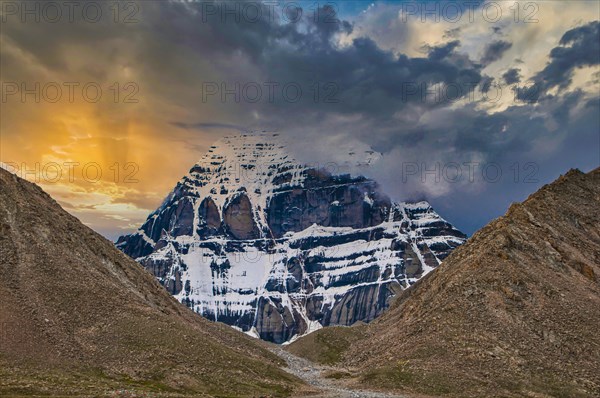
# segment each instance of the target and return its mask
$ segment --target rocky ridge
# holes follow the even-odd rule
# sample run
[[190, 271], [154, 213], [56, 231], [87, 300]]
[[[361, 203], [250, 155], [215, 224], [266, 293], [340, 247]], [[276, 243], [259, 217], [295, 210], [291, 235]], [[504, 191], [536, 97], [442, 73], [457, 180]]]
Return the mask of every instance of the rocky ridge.
[[506, 214], [483, 228], [450, 255], [438, 269], [405, 291], [384, 315], [365, 327], [344, 328], [343, 334], [333, 328], [318, 331], [293, 343], [289, 349], [297, 354], [319, 359], [335, 348], [336, 362], [357, 385], [456, 397], [502, 396], [507, 397], [600, 397], [600, 337], [598, 330], [600, 315], [600, 167], [586, 174], [574, 169], [532, 195], [522, 203], [512, 205]]

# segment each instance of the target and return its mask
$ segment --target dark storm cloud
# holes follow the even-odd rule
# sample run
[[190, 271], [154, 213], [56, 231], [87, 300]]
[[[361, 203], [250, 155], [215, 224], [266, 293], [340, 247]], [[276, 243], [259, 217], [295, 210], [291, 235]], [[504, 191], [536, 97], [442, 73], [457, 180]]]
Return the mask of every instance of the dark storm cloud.
[[596, 21], [587, 25], [573, 29], [565, 33], [560, 40], [560, 46], [553, 49], [550, 54], [551, 61], [546, 68], [537, 76], [551, 86], [559, 85], [563, 87], [571, 83], [569, 79], [565, 79], [573, 69], [584, 66], [596, 65], [600, 63], [600, 22]]
[[432, 60], [441, 60], [447, 58], [456, 48], [460, 46], [460, 41], [454, 40], [444, 45], [430, 48], [429, 51], [428, 58]]
[[[521, 201], [543, 184], [550, 182], [560, 174], [573, 167], [588, 171], [600, 165], [600, 121], [598, 117], [600, 103], [598, 99], [586, 102], [586, 106], [578, 110], [582, 97], [582, 92], [575, 92], [563, 97], [555, 97], [539, 105], [513, 106], [503, 111], [490, 114], [470, 106], [455, 110], [436, 110], [438, 115], [432, 117], [433, 121], [419, 126], [404, 128], [395, 135], [388, 135], [389, 142], [381, 144], [382, 148], [398, 147], [394, 139], [410, 140], [409, 144], [402, 144], [396, 161], [391, 157], [384, 157], [385, 162], [382, 183], [396, 197], [426, 198], [448, 218], [470, 234], [482, 225], [481, 220], [498, 216], [505, 212], [511, 202]], [[435, 181], [435, 173], [424, 174], [422, 170], [438, 170], [449, 164], [462, 165], [463, 181], [454, 183], [445, 183], [444, 178]], [[418, 174], [403, 182], [400, 176], [406, 163], [412, 163], [419, 170]], [[490, 166], [492, 171], [498, 170], [502, 173], [498, 181], [487, 181], [482, 178], [485, 167]], [[466, 164], [474, 165], [475, 183], [465, 182]], [[434, 194], [435, 190], [431, 185], [448, 186], [448, 191], [442, 194]]]
[[[224, 80], [231, 85], [235, 82], [276, 82], [282, 85], [292, 82], [301, 86], [304, 95], [292, 106], [286, 101], [264, 101], [245, 108], [270, 114], [272, 119], [289, 120], [302, 111], [313, 112], [315, 117], [324, 112], [359, 113], [369, 117], [390, 116], [412, 102], [424, 107], [442, 106], [447, 102], [445, 98], [426, 104], [421, 94], [437, 83], [459, 87], [460, 96], [465, 96], [480, 79], [480, 67], [465, 56], [457, 52], [461, 42], [455, 40], [437, 47], [428, 48], [428, 56], [414, 58], [403, 55], [397, 56], [380, 48], [369, 38], [361, 37], [354, 39], [348, 46], [340, 47], [334, 41], [335, 35], [345, 35], [352, 31], [351, 23], [330, 17], [332, 11], [325, 7], [316, 11], [320, 17], [316, 18], [306, 10], [301, 23], [286, 23], [280, 20], [262, 19], [256, 22], [230, 20], [225, 23], [218, 17], [210, 16], [204, 23], [200, 4], [191, 4], [162, 4], [161, 19], [156, 21], [161, 32], [174, 41], [178, 41], [199, 54], [212, 65], [219, 65], [219, 70], [212, 70], [213, 80]], [[320, 86], [323, 95], [330, 94], [332, 101], [315, 100], [314, 85]], [[233, 55], [244, 62], [237, 67], [233, 64], [221, 65]]]
[[558, 86], [560, 90], [567, 88], [571, 83], [572, 74], [575, 69], [587, 66], [591, 66], [600, 64], [600, 22], [596, 21], [583, 26], [572, 29], [566, 32], [560, 40], [559, 45], [551, 50], [550, 55], [550, 60], [544, 69], [536, 74], [532, 80], [534, 84], [517, 90], [517, 98], [524, 101], [534, 103], [545, 97], [548, 90]]
[[[353, 32], [352, 24], [334, 17], [330, 8], [324, 7], [316, 11], [319, 18], [304, 8], [301, 21], [291, 23], [292, 16], [275, 13], [265, 5], [261, 5], [263, 17], [256, 20], [207, 11], [206, 2], [143, 2], [140, 23], [106, 29], [88, 24], [77, 24], [52, 31], [52, 38], [67, 48], [69, 43], [96, 43], [99, 48], [127, 33], [128, 41], [124, 44], [136, 58], [136, 66], [142, 79], [150, 83], [150, 94], [191, 109], [196, 108], [220, 115], [213, 118], [222, 122], [215, 123], [193, 117], [188, 120], [178, 119], [173, 125], [182, 129], [201, 130], [268, 128], [302, 131], [306, 134], [324, 129], [343, 132], [351, 137], [388, 149], [398, 146], [420, 144], [435, 147], [450, 137], [436, 134], [431, 126], [424, 126], [420, 118], [428, 112], [441, 110], [458, 99], [466, 98], [477, 84], [482, 92], [488, 92], [495, 79], [481, 74], [482, 66], [460, 51], [460, 41], [455, 39], [437, 46], [425, 47], [426, 55], [414, 57], [383, 50], [371, 38], [359, 37], [340, 47], [334, 38]], [[460, 113], [461, 119], [455, 119], [449, 112], [445, 117], [449, 118], [440, 132], [455, 129], [456, 139], [450, 143], [459, 149], [489, 155], [501, 147], [506, 149], [531, 146], [525, 136], [508, 140], [507, 125], [527, 129], [526, 118], [507, 121], [504, 113], [489, 115], [484, 111]], [[578, 66], [597, 62], [598, 22], [568, 31], [550, 55], [550, 64], [535, 77], [543, 81], [556, 82], [559, 76]], [[218, 94], [206, 102], [202, 101], [203, 84], [209, 82], [234, 87], [235, 82], [277, 82], [280, 86], [293, 81], [303, 89], [303, 96], [294, 103], [276, 97], [274, 101], [247, 102], [221, 98]], [[8, 29], [8, 35], [48, 65], [61, 65], [60, 51], [47, 51], [47, 46], [25, 39], [32, 35], [41, 36], [35, 25], [31, 33]], [[486, 46], [481, 62], [485, 65], [499, 59], [513, 45], [509, 42], [497, 39]], [[434, 86], [439, 84], [458, 88], [460, 92], [455, 98], [426, 98]], [[518, 69], [511, 69], [502, 78], [508, 83], [518, 80]], [[333, 84], [315, 101], [314, 86], [323, 91], [326, 84]], [[446, 32], [447, 37], [460, 37], [460, 28]], [[331, 94], [334, 102], [323, 101], [323, 94]], [[524, 113], [533, 112], [527, 108], [522, 108]], [[353, 121], [347, 126], [345, 117]], [[108, 60], [115, 57], [111, 51]], [[216, 3], [217, 8], [226, 3]]]
[[[519, 200], [534, 187], [509, 183], [487, 185], [471, 198], [457, 185], [444, 194], [434, 195], [426, 188], [399, 183], [397, 177], [403, 162], [432, 163], [481, 161], [500, 163], [506, 174], [513, 163], [537, 162], [545, 183], [568, 165], [586, 168], [596, 161], [599, 104], [597, 99], [584, 99], [580, 92], [552, 97], [539, 104], [520, 103], [491, 114], [481, 107], [486, 101], [468, 98], [475, 86], [486, 94], [499, 81], [518, 83], [518, 69], [513, 68], [502, 76], [484, 76], [483, 67], [501, 58], [513, 44], [497, 39], [486, 46], [480, 62], [461, 51], [460, 28], [445, 31], [443, 44], [425, 47], [423, 55], [411, 56], [384, 50], [370, 37], [357, 37], [340, 45], [336, 39], [354, 31], [349, 22], [333, 18], [330, 9], [321, 7], [317, 18], [306, 8], [300, 21], [290, 22], [293, 16], [279, 13], [265, 17], [272, 10], [261, 4], [263, 17], [253, 21], [228, 15], [208, 13], [204, 2], [141, 2], [140, 22], [128, 25], [56, 24], [52, 26], [4, 24], [2, 35], [49, 70], [66, 70], [100, 78], [107, 69], [131, 65], [144, 97], [142, 103], [157, 103], [150, 111], [162, 111], [166, 105], [179, 112], [166, 116], [166, 125], [183, 134], [215, 138], [226, 130], [275, 129], [298, 139], [309, 156], [322, 146], [327, 156], [338, 148], [328, 146], [325, 138], [332, 136], [367, 144], [384, 154], [387, 169], [377, 176], [397, 199], [412, 197], [427, 198], [447, 212], [450, 219], [469, 232], [487, 220], [483, 215], [471, 224], [461, 224], [461, 218], [472, 209], [484, 207], [487, 215], [503, 213], [509, 200]], [[569, 85], [572, 72], [577, 67], [598, 64], [598, 22], [567, 31], [549, 56], [549, 64], [535, 75], [532, 83], [544, 91], [552, 87]], [[281, 87], [287, 83], [296, 83], [304, 92], [297, 101], [285, 101], [277, 94], [274, 101], [252, 102], [214, 95], [206, 100], [203, 96], [205, 83], [224, 85], [229, 89], [248, 82], [275, 82]], [[94, 48], [95, 59], [80, 63], [68, 63], [68, 48]], [[428, 98], [437, 86], [454, 87], [460, 91], [455, 97]], [[3, 75], [11, 64], [13, 71], [25, 68], [10, 52], [3, 56]], [[448, 203], [458, 204], [454, 209], [443, 208]], [[385, 181], [385, 171], [391, 174], [389, 181]], [[459, 99], [467, 102], [452, 107]], [[320, 92], [315, 100], [315, 86]], [[586, 100], [586, 107], [577, 106]]]
[[[370, 38], [358, 37], [346, 46], [339, 47], [334, 38], [352, 33], [352, 24], [336, 17], [330, 6], [324, 6], [314, 11], [304, 8], [300, 21], [290, 22], [291, 18], [261, 3], [251, 3], [256, 7], [261, 7], [261, 18], [253, 19], [247, 15], [240, 17], [207, 8], [207, 4], [235, 9], [236, 2], [140, 2], [141, 11], [136, 24], [101, 24], [77, 23], [55, 24], [49, 28], [41, 24], [26, 27], [8, 23], [3, 33], [49, 68], [68, 70], [66, 49], [81, 46], [97, 49], [98, 56], [115, 65], [127, 57], [134, 57], [133, 65], [140, 80], [144, 81], [145, 96], [169, 97], [173, 105], [219, 109], [228, 113], [232, 124], [252, 123], [257, 113], [261, 118], [259, 122], [279, 127], [309, 119], [318, 120], [332, 112], [342, 114], [359, 114], [371, 119], [388, 118], [407, 107], [423, 110], [441, 107], [466, 96], [481, 81], [480, 66], [459, 52], [461, 41], [455, 40], [427, 49], [427, 55], [420, 57], [398, 56], [381, 48]], [[248, 82], [262, 85], [275, 82], [279, 91], [288, 83], [301, 87], [302, 94], [297, 101], [287, 101], [279, 96], [268, 102], [265, 87], [259, 102], [236, 101], [216, 95], [204, 102], [202, 93], [207, 83], [223, 84], [227, 89]], [[435, 84], [453, 88], [451, 99], [443, 95], [431, 100], [424, 98]], [[104, 80], [102, 63], [85, 65], [85, 73], [97, 80]], [[47, 37], [56, 47], [50, 46], [38, 37]], [[117, 43], [121, 43], [122, 51], [115, 50]]]
[[[572, 168], [578, 168], [586, 172], [600, 166], [600, 122], [599, 117], [600, 107], [596, 98], [595, 105], [585, 108], [573, 118], [564, 117], [575, 108], [577, 93], [571, 98], [563, 99], [555, 98], [544, 112], [558, 112], [563, 111], [564, 115], [560, 117], [559, 123], [555, 129], [549, 129], [542, 118], [536, 118], [530, 129], [525, 128], [532, 113], [518, 115], [514, 124], [516, 128], [524, 128], [524, 132], [529, 135], [529, 141], [534, 143], [534, 147], [543, 147], [553, 143], [560, 143], [556, 151], [545, 153], [539, 153], [534, 149], [527, 152], [507, 153], [504, 158], [498, 155], [493, 159], [503, 166], [504, 174], [509, 177], [504, 179], [503, 183], [487, 184], [485, 199], [472, 197], [466, 199], [463, 208], [458, 207], [451, 212], [457, 217], [468, 208], [469, 204], [479, 212], [486, 213], [490, 216], [503, 214], [509, 203], [523, 200], [540, 186], [553, 180], [559, 175]], [[519, 164], [520, 172], [516, 183], [510, 167]], [[523, 166], [532, 165], [527, 172]], [[478, 224], [473, 224], [470, 229], [476, 229]], [[506, 115], [511, 117], [515, 116], [512, 112]], [[528, 178], [528, 173], [532, 173], [532, 178]], [[537, 128], [541, 130], [537, 132], [533, 130]]]
[[499, 40], [488, 44], [484, 50], [484, 53], [480, 61], [483, 65], [487, 65], [495, 61], [499, 60], [506, 51], [512, 47], [512, 43], [503, 40]]
[[516, 68], [512, 68], [505, 72], [502, 76], [502, 77], [505, 83], [509, 85], [512, 84], [521, 82], [520, 81], [520, 69]]
[[481, 81], [480, 84], [480, 88], [483, 94], [484, 93], [488, 93], [490, 89], [493, 82], [494, 82], [494, 78], [489, 76], [484, 76]]

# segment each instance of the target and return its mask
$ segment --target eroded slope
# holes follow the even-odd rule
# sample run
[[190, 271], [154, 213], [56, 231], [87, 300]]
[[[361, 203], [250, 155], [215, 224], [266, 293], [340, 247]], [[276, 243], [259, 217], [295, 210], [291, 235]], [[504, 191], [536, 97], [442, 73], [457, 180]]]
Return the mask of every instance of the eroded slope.
[[[512, 205], [506, 215], [490, 223], [449, 256], [439, 268], [403, 294], [389, 311], [351, 339], [352, 343], [342, 354], [341, 366], [349, 367], [361, 384], [393, 389], [410, 389], [435, 395], [472, 396], [558, 396], [571, 397], [600, 396], [600, 216], [600, 168], [586, 174], [574, 169], [529, 197], [524, 203]], [[318, 342], [318, 333], [312, 337], [314, 344], [300, 340], [291, 347], [295, 352], [320, 351], [327, 340], [326, 333]]]
[[300, 382], [278, 368], [283, 362], [266, 350], [255, 340], [224, 326], [204, 320], [174, 300], [150, 274], [107, 241], [67, 213], [38, 187], [0, 168], [0, 323], [2, 330], [0, 341], [0, 395], [61, 394], [104, 396], [121, 389], [170, 395], [186, 394], [218, 396], [227, 395], [251, 396], [263, 394], [287, 395]]

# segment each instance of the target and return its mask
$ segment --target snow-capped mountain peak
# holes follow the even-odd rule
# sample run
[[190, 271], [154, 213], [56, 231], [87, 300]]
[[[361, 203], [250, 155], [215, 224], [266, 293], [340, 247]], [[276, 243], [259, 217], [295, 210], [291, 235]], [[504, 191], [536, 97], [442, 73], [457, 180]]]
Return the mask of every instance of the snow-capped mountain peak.
[[[463, 243], [465, 236], [436, 214], [428, 203], [393, 203], [379, 188], [375, 181], [359, 176], [333, 174], [324, 168], [299, 163], [289, 154], [283, 141], [275, 132], [226, 137], [214, 144], [151, 215], [137, 232], [119, 239], [117, 246], [149, 269], [176, 298], [207, 318], [224, 322], [261, 338], [281, 343], [325, 325], [339, 324], [348, 325], [359, 320], [368, 321], [383, 312], [393, 295], [435, 268], [453, 248]], [[372, 163], [377, 157], [374, 152], [366, 154]]]

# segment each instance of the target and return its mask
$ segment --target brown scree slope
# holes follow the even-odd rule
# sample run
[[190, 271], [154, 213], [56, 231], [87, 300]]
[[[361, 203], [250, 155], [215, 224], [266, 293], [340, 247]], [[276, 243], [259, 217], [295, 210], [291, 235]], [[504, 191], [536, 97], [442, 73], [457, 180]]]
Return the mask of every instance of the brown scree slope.
[[226, 326], [204, 320], [177, 302], [138, 264], [119, 251], [108, 241], [67, 213], [37, 186], [0, 169], [0, 396], [52, 395], [105, 396], [122, 389], [150, 396], [177, 396], [183, 394], [198, 396], [286, 396], [301, 383], [280, 369], [282, 361], [263, 348], [262, 344]]
[[451, 254], [438, 269], [401, 295], [386, 314], [365, 327], [350, 328], [345, 333], [344, 342], [333, 346], [329, 341], [343, 336], [334, 329], [324, 329], [297, 341], [289, 348], [292, 352], [312, 358], [339, 358], [339, 367], [349, 370], [345, 376], [361, 385], [375, 386], [386, 389], [411, 390], [436, 396], [479, 397], [487, 396], [568, 397], [600, 396], [600, 168], [585, 174], [575, 169], [538, 191], [522, 203], [512, 205], [506, 214], [487, 225]]

